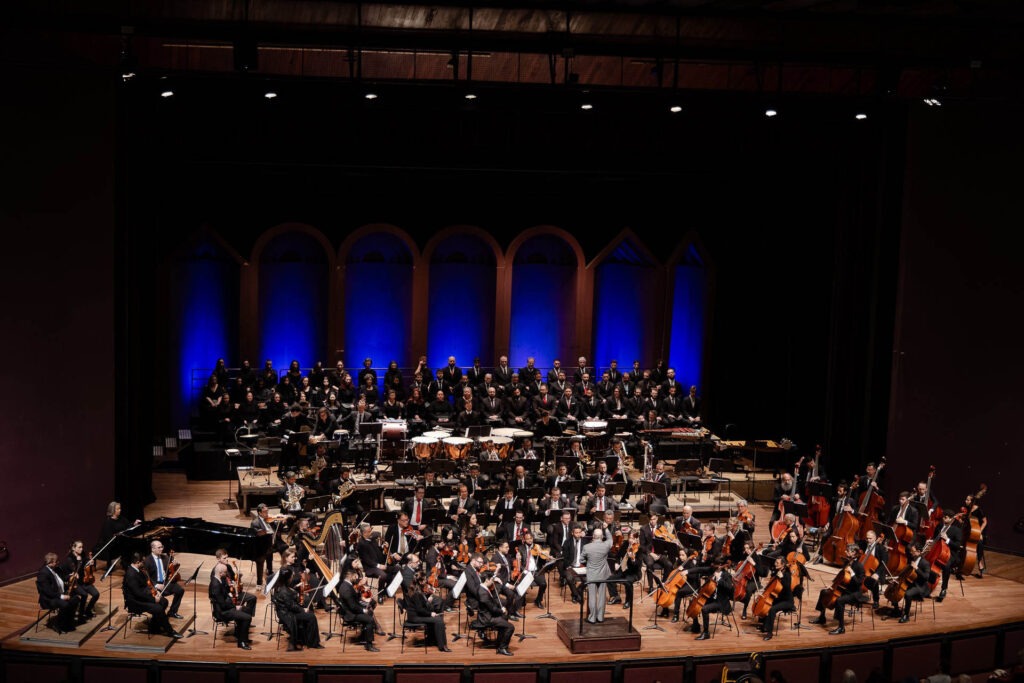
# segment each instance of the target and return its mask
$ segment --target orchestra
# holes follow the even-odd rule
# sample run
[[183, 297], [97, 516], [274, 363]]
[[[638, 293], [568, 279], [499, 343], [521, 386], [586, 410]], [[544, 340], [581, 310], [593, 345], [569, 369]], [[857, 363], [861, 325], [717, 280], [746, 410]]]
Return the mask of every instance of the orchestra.
[[[380, 652], [382, 629], [374, 610], [399, 590], [405, 620], [423, 626], [429, 644], [449, 654], [449, 630], [460, 626], [464, 607], [472, 625], [495, 627], [497, 654], [512, 656], [511, 636], [528, 603], [549, 612], [552, 588], [562, 587], [590, 624], [603, 623], [608, 604], [672, 620], [704, 640], [711, 637], [710, 620], [741, 606], [741, 621], [754, 618], [765, 641], [776, 637], [776, 615], [792, 609], [805, 590], [807, 547], [816, 534], [818, 558], [837, 569], [818, 596], [816, 624], [825, 626], [830, 609], [836, 622], [829, 635], [844, 634], [847, 607], [861, 604], [880, 611], [883, 597], [894, 606], [899, 623], [906, 623], [912, 602], [937, 590], [936, 603], [946, 599], [949, 580], [975, 568], [984, 575], [983, 533], [987, 521], [974, 494], [959, 508], [940, 508], [929, 478], [901, 491], [886, 509], [879, 477], [885, 462], [870, 465], [851, 487], [828, 484], [820, 449], [777, 477], [768, 527], [758, 528], [751, 505], [741, 498], [712, 521], [697, 518], [706, 512], [668, 495], [674, 475], [659, 446], [668, 438], [708, 438], [695, 385], [686, 393], [669, 367], [657, 382], [650, 371], [619, 372], [614, 366], [596, 375], [583, 356], [570, 377], [557, 368], [545, 378], [531, 360], [515, 373], [505, 359], [490, 373], [477, 362], [464, 372], [451, 356], [427, 386], [421, 380], [433, 375], [422, 358], [415, 386], [402, 386], [397, 366], [390, 368], [383, 402], [363, 388], [377, 385], [369, 358], [355, 382], [342, 364], [313, 378], [296, 376], [297, 363], [278, 382], [302, 391], [271, 421], [248, 410], [245, 422], [292, 438], [282, 446], [277, 510], [261, 502], [246, 530], [263, 540], [254, 562], [256, 593], [246, 592], [237, 560], [218, 548], [207, 588], [212, 618], [233, 623], [238, 649], [251, 650], [250, 626], [259, 600], [268, 600], [289, 642], [288, 651], [322, 647], [317, 615], [332, 612], [359, 631], [359, 642], [370, 652]], [[40, 606], [57, 612], [52, 627], [66, 632], [93, 618], [99, 594], [91, 579], [94, 561], [111, 562], [104, 545], [133, 529], [112, 502], [98, 545], [87, 555], [77, 540], [62, 563], [51, 552], [36, 577]], [[151, 632], [179, 638], [168, 619], [179, 619], [184, 590], [171, 539], [158, 536], [124, 568], [124, 601], [130, 611], [148, 613]], [[415, 465], [417, 470], [390, 501], [360, 494], [378, 477], [377, 461]], [[400, 426], [394, 453], [383, 459], [377, 436], [363, 438], [360, 425], [386, 422]], [[212, 408], [229, 377], [215, 377], [203, 398]], [[412, 452], [412, 433], [435, 438], [422, 451]], [[446, 448], [445, 439], [463, 434], [468, 447]], [[251, 376], [266, 394], [270, 372]], [[351, 452], [378, 451], [370, 460], [345, 458]], [[317, 454], [292, 435], [308, 432]], [[804, 517], [792, 503], [811, 502]], [[335, 437], [339, 431], [357, 437], [348, 442]]]

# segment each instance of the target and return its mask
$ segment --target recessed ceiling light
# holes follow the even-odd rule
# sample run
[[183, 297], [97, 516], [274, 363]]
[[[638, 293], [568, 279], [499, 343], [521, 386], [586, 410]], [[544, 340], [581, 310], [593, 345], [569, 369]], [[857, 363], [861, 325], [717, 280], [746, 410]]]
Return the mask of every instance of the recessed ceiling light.
[[593, 109], [593, 105], [589, 103], [585, 103], [581, 105], [581, 109], [587, 111], [591, 110]]
[[855, 115], [855, 119], [858, 120], [863, 120], [867, 119], [867, 114], [860, 112]]
[[463, 96], [467, 100], [473, 100], [477, 99], [477, 95], [473, 93], [468, 93]]
[[371, 92], [369, 92], [364, 95], [365, 99], [370, 100], [374, 100], [378, 98], [378, 94]]
[[679, 113], [682, 111], [682, 107], [679, 105], [674, 105], [670, 107], [670, 112], [673, 113]]
[[166, 99], [172, 97], [175, 93], [171, 90], [166, 90], [162, 92], [161, 93], [161, 97]]
[[778, 114], [777, 110], [773, 108], [767, 108], [764, 113], [765, 116], [769, 118], [776, 117]]
[[267, 91], [264, 96], [266, 99], [271, 100], [277, 98], [277, 93], [272, 91]]

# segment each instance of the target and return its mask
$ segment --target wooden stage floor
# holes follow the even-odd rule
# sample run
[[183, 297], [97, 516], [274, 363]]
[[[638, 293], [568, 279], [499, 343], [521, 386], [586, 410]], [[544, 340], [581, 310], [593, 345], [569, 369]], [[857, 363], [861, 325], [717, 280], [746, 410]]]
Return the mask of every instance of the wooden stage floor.
[[[188, 662], [261, 662], [330, 665], [427, 665], [559, 663], [737, 654], [739, 659], [752, 651], [781, 651], [876, 643], [895, 639], [959, 632], [1018, 622], [1024, 617], [1024, 559], [991, 553], [985, 580], [969, 577], [963, 582], [964, 596], [956, 580], [951, 581], [947, 599], [938, 606], [935, 620], [927, 603], [916, 621], [905, 624], [868, 617], [841, 636], [828, 636], [827, 627], [812, 626], [790, 631], [788, 619], [783, 620], [780, 634], [767, 643], [754, 630], [754, 621], [739, 621], [740, 635], [719, 625], [714, 639], [696, 642], [694, 635], [680, 628], [686, 624], [658, 620], [664, 631], [643, 629], [652, 623], [654, 604], [651, 598], [635, 601], [633, 626], [642, 633], [641, 651], [617, 654], [570, 654], [557, 635], [557, 621], [537, 618], [540, 612], [530, 603], [527, 610], [526, 633], [537, 638], [512, 640], [513, 658], [499, 656], [491, 649], [477, 648], [472, 658], [467, 640], [451, 643], [452, 654], [412, 647], [408, 640], [402, 655], [399, 640], [376, 639], [381, 652], [373, 654], [350, 642], [343, 654], [338, 636], [325, 643], [326, 649], [290, 653], [260, 635], [267, 599], [260, 594], [253, 626], [253, 650], [243, 652], [221, 634], [214, 648], [211, 635], [199, 635], [172, 643], [165, 653], [112, 651], [105, 646], [111, 632], [95, 632], [76, 648], [23, 642], [19, 636], [33, 625], [38, 610], [34, 580], [28, 579], [0, 588], [0, 647], [8, 650], [88, 657], [138, 658]], [[147, 509], [147, 519], [165, 515], [200, 517], [216, 522], [244, 524], [236, 509], [220, 509], [228, 488], [226, 482], [188, 482], [182, 474], [160, 473], [153, 478], [159, 501]], [[189, 572], [200, 562], [205, 562], [198, 587], [196, 627], [213, 633], [205, 582], [212, 557], [180, 554], [184, 574]], [[812, 608], [819, 589], [829, 583], [836, 570], [822, 565], [811, 565], [811, 578], [802, 618], [805, 625], [817, 615]], [[560, 619], [578, 616], [578, 606], [562, 598], [556, 584], [550, 599], [551, 611]], [[377, 607], [378, 618], [386, 632], [392, 630], [393, 600]], [[186, 620], [171, 623], [184, 630], [192, 613], [191, 587], [180, 609]], [[113, 606], [120, 607], [120, 572], [114, 572]], [[759, 536], [764, 535], [768, 512], [764, 508], [758, 509]], [[456, 613], [447, 615], [449, 641], [456, 630]], [[627, 616], [618, 604], [608, 607], [608, 616]], [[97, 582], [102, 594], [99, 606], [107, 605], [107, 585]], [[247, 562], [239, 567], [248, 578], [255, 578]], [[66, 539], [54, 539], [54, 551], [65, 548]], [[328, 615], [320, 613], [321, 631], [328, 629]], [[115, 627], [125, 618], [121, 612], [113, 617]], [[518, 622], [517, 634], [523, 631], [523, 622]]]

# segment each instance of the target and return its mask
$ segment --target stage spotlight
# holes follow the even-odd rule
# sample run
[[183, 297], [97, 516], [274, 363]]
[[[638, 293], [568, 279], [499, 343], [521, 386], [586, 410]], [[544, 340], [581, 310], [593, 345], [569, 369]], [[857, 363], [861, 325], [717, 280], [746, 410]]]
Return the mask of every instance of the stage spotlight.
[[132, 80], [136, 77], [136, 73], [133, 71], [125, 71], [122, 74], [123, 83], [124, 81], [126, 83]]
[[683, 108], [679, 105], [674, 105], [670, 107], [669, 111], [672, 113], [681, 113]]
[[580, 108], [585, 111], [589, 111], [593, 109], [594, 108], [592, 104], [588, 103], [584, 103], [580, 105]]
[[463, 96], [467, 100], [473, 100], [477, 99], [477, 95], [473, 93], [468, 93]]
[[777, 117], [778, 111], [774, 108], [769, 107], [765, 110], [764, 115], [769, 118]]
[[859, 112], [855, 114], [855, 119], [858, 120], [865, 120], [868, 118], [866, 113], [860, 112]]
[[162, 92], [161, 92], [160, 96], [165, 99], [166, 99], [170, 98], [174, 96], [174, 92], [171, 90], [166, 90]]
[[373, 92], [368, 92], [363, 96], [368, 100], [374, 100], [378, 98], [377, 94]]
[[264, 94], [265, 99], [270, 100], [274, 99], [278, 97], [278, 96], [277, 92], [269, 91]]

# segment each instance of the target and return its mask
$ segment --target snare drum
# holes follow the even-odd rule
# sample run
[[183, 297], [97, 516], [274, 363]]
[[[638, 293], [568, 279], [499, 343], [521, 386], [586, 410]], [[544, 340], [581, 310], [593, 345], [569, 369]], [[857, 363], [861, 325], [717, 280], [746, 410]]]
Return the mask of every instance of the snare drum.
[[501, 460], [507, 459], [511, 453], [513, 444], [513, 440], [511, 437], [503, 436], [493, 436], [489, 438], [493, 443], [498, 453]]
[[429, 460], [436, 454], [439, 449], [440, 443], [439, 439], [433, 437], [421, 436], [411, 438], [412, 447], [415, 457], [421, 460]]
[[601, 420], [588, 420], [581, 423], [582, 430], [585, 432], [594, 432], [606, 430], [608, 424], [607, 421]]
[[446, 437], [443, 441], [445, 452], [448, 458], [452, 460], [463, 460], [467, 458], [473, 441], [472, 439], [461, 437]]

